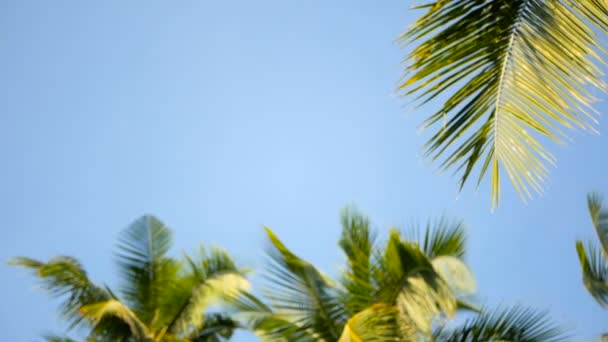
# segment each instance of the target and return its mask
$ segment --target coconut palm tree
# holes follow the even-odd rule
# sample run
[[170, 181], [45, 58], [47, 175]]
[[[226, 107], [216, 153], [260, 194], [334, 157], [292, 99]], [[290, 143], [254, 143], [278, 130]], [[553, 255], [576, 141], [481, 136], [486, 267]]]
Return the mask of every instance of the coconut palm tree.
[[602, 49], [598, 34], [608, 31], [608, 1], [589, 0], [434, 0], [416, 7], [426, 11], [400, 39], [405, 43], [415, 45], [406, 59], [406, 76], [400, 87], [404, 95], [415, 95], [422, 105], [433, 100], [439, 101], [422, 126], [436, 128], [425, 146], [426, 155], [433, 160], [441, 160], [440, 169], [451, 169], [460, 174], [460, 188], [466, 183], [472, 174], [477, 173], [478, 186], [488, 172], [491, 176], [492, 205], [497, 206], [500, 193], [500, 177], [505, 173], [524, 200], [534, 191], [540, 192], [542, 182], [548, 171], [546, 165], [554, 163], [554, 159], [540, 139], [561, 142], [567, 137], [565, 131], [572, 128], [593, 130], [595, 122], [591, 89], [605, 88], [598, 65], [602, 62]]
[[[385, 242], [379, 242], [366, 217], [347, 209], [342, 215], [342, 234], [338, 245], [346, 257], [345, 266], [337, 280], [331, 279], [311, 264], [290, 251], [270, 229], [266, 229], [270, 244], [269, 254], [270, 262], [267, 272], [268, 286], [264, 292], [269, 304], [251, 294], [243, 294], [234, 300], [241, 316], [261, 339], [267, 341], [453, 341], [557, 341], [564, 335], [541, 313], [517, 307], [500, 310], [477, 309], [469, 300], [475, 289], [475, 280], [463, 260], [465, 253], [465, 237], [462, 223], [443, 219], [428, 225], [421, 235], [413, 231], [401, 233], [394, 228]], [[454, 326], [447, 321], [463, 309], [472, 312], [470, 319], [462, 325]]]
[[[183, 261], [168, 256], [172, 241], [171, 230], [155, 217], [147, 215], [137, 220], [124, 230], [119, 239], [117, 258], [121, 285], [117, 292], [107, 286], [96, 284], [88, 276], [82, 265], [75, 258], [64, 256], [55, 257], [46, 262], [24, 257], [13, 258], [11, 264], [29, 269], [41, 282], [42, 287], [53, 296], [63, 299], [60, 307], [61, 313], [71, 328], [79, 327], [87, 331], [87, 341], [123, 341], [128, 342], [151, 341], [218, 341], [229, 337], [239, 325], [222, 311], [206, 312], [213, 305], [220, 304], [223, 297], [233, 291], [241, 291], [247, 288], [247, 282], [239, 268], [225, 251], [217, 248], [205, 249], [202, 245], [195, 256], [184, 255]], [[67, 338], [48, 336], [48, 341], [71, 341]]]
[[606, 259], [608, 255], [608, 210], [603, 204], [602, 197], [596, 193], [590, 193], [587, 197], [589, 211], [592, 223], [594, 227], [600, 243], [598, 248], [596, 243], [589, 242], [586, 247], [580, 239], [576, 243], [576, 248], [581, 266], [583, 278], [583, 284], [596, 301], [604, 308], [608, 308], [608, 263]]

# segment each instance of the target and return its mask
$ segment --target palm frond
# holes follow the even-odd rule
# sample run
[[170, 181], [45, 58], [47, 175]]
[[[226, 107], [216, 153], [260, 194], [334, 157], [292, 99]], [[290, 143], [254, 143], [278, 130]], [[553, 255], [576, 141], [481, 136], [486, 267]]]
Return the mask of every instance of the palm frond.
[[52, 335], [46, 335], [43, 337], [46, 342], [76, 342], [75, 340], [71, 338], [66, 336]]
[[46, 263], [34, 259], [23, 257], [17, 257], [12, 259], [8, 264], [26, 268], [33, 272], [34, 276], [40, 279], [42, 288], [55, 297], [65, 298], [61, 305], [61, 310], [62, 314], [67, 320], [71, 327], [78, 325], [83, 318], [79, 311], [81, 306], [110, 299], [110, 294], [103, 288], [93, 283], [80, 263], [75, 258], [64, 256], [53, 258]]
[[280, 313], [274, 312], [272, 308], [254, 295], [248, 292], [243, 292], [231, 298], [230, 303], [236, 312], [236, 317], [245, 322], [248, 330], [253, 331], [262, 341], [273, 342], [311, 342], [316, 340], [313, 337], [313, 332], [306, 328], [298, 325], [290, 320], [292, 315], [284, 315]]
[[396, 306], [399, 312], [400, 319], [416, 326], [421, 333], [429, 335], [433, 319], [441, 314], [451, 316], [455, 313], [457, 306], [457, 301], [449, 286], [441, 276], [434, 268], [431, 262], [417, 244], [402, 239], [397, 230], [392, 230], [387, 245], [381, 260], [375, 262], [374, 275], [378, 282], [378, 297], [380, 302]]
[[485, 310], [479, 315], [466, 321], [463, 325], [454, 329], [440, 329], [435, 332], [435, 340], [445, 342], [493, 341], [532, 342], [550, 342], [566, 340], [568, 336], [543, 312], [540, 312], [526, 308], [516, 306], [511, 308], [490, 310]]
[[400, 333], [400, 327], [397, 320], [397, 312], [394, 307], [384, 304], [376, 304], [351, 317], [347, 322], [341, 335], [338, 342], [358, 342], [367, 341], [372, 342], [399, 341], [402, 336]]
[[[442, 106], [425, 121], [424, 127], [438, 127], [426, 145], [426, 154], [434, 160], [442, 159], [441, 169], [453, 169], [460, 174], [460, 188], [464, 186], [476, 166], [478, 168], [478, 185], [489, 170], [491, 177], [492, 206], [497, 207], [500, 195], [500, 176], [505, 172], [523, 200], [531, 196], [531, 191], [542, 192], [542, 183], [548, 174], [547, 163], [553, 164], [554, 159], [539, 138], [561, 142], [566, 136], [564, 129], [593, 129], [594, 123], [592, 104], [594, 99], [588, 91], [589, 87], [605, 88], [600, 78], [602, 74], [596, 63], [602, 59], [594, 50], [598, 47], [596, 34], [589, 19], [571, 6], [572, 1], [516, 0], [496, 0], [486, 1], [466, 0], [452, 1], [438, 0], [427, 3], [426, 12], [402, 37], [404, 42], [420, 42], [408, 57], [407, 78], [401, 86], [406, 95], [416, 94], [423, 104], [436, 98], [447, 97]], [[579, 6], [599, 19], [607, 6], [594, 0], [590, 0]]]
[[435, 271], [441, 276], [448, 285], [455, 296], [460, 297], [472, 296], [476, 291], [476, 282], [472, 273], [466, 264], [456, 257], [450, 256], [441, 256], [433, 259], [431, 262]]
[[431, 259], [442, 256], [453, 256], [459, 258], [464, 258], [466, 250], [466, 240], [465, 227], [463, 222], [459, 220], [451, 220], [442, 216], [439, 220], [434, 221], [430, 221], [426, 224], [423, 235], [417, 227], [408, 229], [405, 233], [405, 237], [410, 240], [419, 244], [426, 256]]
[[374, 293], [375, 292], [371, 277], [370, 261], [374, 246], [375, 234], [371, 231], [369, 220], [353, 208], [345, 208], [342, 213], [342, 232], [339, 244], [347, 259], [346, 268], [343, 272], [341, 282], [346, 290], [344, 298], [342, 300], [346, 308], [351, 315], [364, 310], [375, 302]]
[[218, 342], [230, 339], [236, 330], [240, 327], [238, 322], [237, 322], [230, 317], [226, 315], [217, 313], [205, 315], [205, 320], [199, 332], [188, 340], [192, 342]]
[[286, 247], [270, 229], [265, 228], [271, 244], [269, 255], [272, 262], [268, 270], [271, 285], [268, 289], [267, 294], [277, 312], [290, 317], [289, 321], [302, 329], [311, 331], [317, 339], [330, 340], [337, 340], [341, 334], [342, 325], [346, 322], [344, 309], [340, 303], [336, 300], [338, 291], [331, 281], [312, 265], [294, 254]]
[[608, 32], [608, 5], [605, 1], [599, 0], [569, 0], [568, 3], [584, 17], [591, 23], [600, 29], [605, 33]]
[[119, 239], [117, 259], [123, 281], [121, 292], [129, 305], [141, 320], [147, 324], [153, 320], [163, 290], [171, 286], [171, 281], [177, 276], [178, 266], [174, 260], [166, 257], [172, 242], [171, 231], [159, 220], [153, 216], [145, 215], [134, 222], [124, 230]]
[[234, 296], [240, 292], [249, 290], [249, 282], [238, 273], [229, 272], [231, 273], [218, 274], [206, 279], [197, 285], [188, 287], [190, 290], [190, 295], [182, 302], [182, 306], [168, 326], [168, 331], [175, 336], [187, 337], [200, 336], [205, 327], [205, 310], [212, 305], [220, 303], [222, 299], [228, 296]]
[[577, 252], [582, 269], [583, 283], [587, 290], [602, 307], [608, 308], [608, 266], [606, 263], [605, 255], [593, 244], [588, 244], [587, 253], [582, 241], [577, 241], [576, 246]]
[[145, 338], [149, 338], [150, 333], [144, 323], [141, 322], [131, 310], [131, 309], [119, 301], [114, 299], [112, 299], [107, 301], [85, 305], [80, 308], [80, 312], [94, 324], [99, 322], [108, 317], [115, 317], [130, 327], [131, 336], [137, 340], [142, 340]]
[[594, 227], [597, 235], [600, 241], [604, 254], [608, 256], [608, 211], [603, 205], [603, 199], [601, 195], [597, 193], [590, 193], [587, 197], [589, 211], [592, 221]]

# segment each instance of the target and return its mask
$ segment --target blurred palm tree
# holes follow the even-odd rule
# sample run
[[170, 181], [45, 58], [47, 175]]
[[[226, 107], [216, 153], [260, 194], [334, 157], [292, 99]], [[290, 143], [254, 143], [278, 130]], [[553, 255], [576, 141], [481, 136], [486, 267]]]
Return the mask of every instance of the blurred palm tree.
[[[462, 260], [465, 254], [465, 237], [462, 223], [443, 220], [428, 225], [422, 234], [417, 231], [401, 233], [393, 228], [386, 242], [380, 243], [367, 218], [353, 210], [345, 210], [342, 217], [342, 233], [339, 245], [346, 258], [346, 264], [338, 280], [332, 280], [311, 264], [291, 252], [270, 229], [266, 229], [271, 247], [269, 251], [270, 263], [267, 273], [269, 285], [264, 293], [270, 305], [249, 293], [242, 294], [234, 300], [242, 318], [249, 323], [249, 327], [264, 341], [505, 341], [557, 341], [563, 337], [560, 330], [546, 318], [544, 314], [518, 307], [496, 310], [478, 309], [469, 301], [476, 288], [472, 274]], [[454, 326], [447, 321], [461, 310], [471, 311], [471, 317], [462, 325]]]
[[608, 308], [608, 264], [606, 259], [608, 255], [608, 211], [603, 204], [602, 197], [596, 193], [590, 193], [587, 197], [588, 207], [592, 222], [599, 241], [599, 247], [594, 242], [587, 242], [587, 248], [581, 240], [576, 241], [576, 248], [581, 266], [584, 286], [597, 302], [604, 308]]
[[[42, 288], [48, 291], [52, 296], [62, 298], [61, 313], [71, 328], [79, 327], [87, 331], [87, 341], [123, 341], [128, 342], [151, 341], [218, 341], [229, 338], [239, 324], [221, 311], [207, 312], [211, 308], [221, 303], [225, 295], [232, 292], [245, 290], [249, 285], [242, 271], [225, 251], [215, 248], [207, 250], [202, 246], [195, 256], [184, 255], [183, 261], [168, 256], [172, 241], [171, 230], [155, 217], [146, 215], [135, 221], [120, 235], [117, 256], [121, 286], [117, 292], [104, 285], [95, 284], [78, 261], [72, 257], [60, 256], [44, 262], [24, 257], [14, 258], [10, 264], [30, 269], [41, 281]], [[47, 341], [73, 341], [68, 338], [49, 336]]]
[[492, 207], [498, 204], [500, 192], [500, 178], [504, 171], [524, 200], [531, 195], [531, 191], [542, 192], [542, 183], [548, 172], [546, 164], [554, 164], [554, 159], [539, 138], [560, 142], [567, 139], [565, 131], [574, 128], [594, 130], [595, 120], [592, 105], [595, 99], [590, 90], [605, 89], [600, 68], [604, 51], [598, 34], [608, 30], [608, 2], [595, 0], [438, 0], [425, 2], [417, 8], [427, 11], [401, 37], [402, 42], [416, 44], [407, 58], [406, 76], [400, 87], [404, 95], [416, 95], [416, 100], [423, 104], [432, 101], [438, 101], [422, 128], [435, 127], [436, 129], [425, 146], [427, 156], [435, 160], [441, 159], [441, 169], [451, 169], [460, 174], [460, 188], [464, 186], [473, 172], [478, 172], [478, 186], [488, 171], [491, 176]]

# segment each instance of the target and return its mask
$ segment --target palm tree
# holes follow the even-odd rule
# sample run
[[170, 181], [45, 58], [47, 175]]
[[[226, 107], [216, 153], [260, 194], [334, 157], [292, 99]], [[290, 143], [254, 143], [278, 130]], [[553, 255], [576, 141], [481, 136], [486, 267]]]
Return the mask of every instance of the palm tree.
[[576, 248], [581, 266], [582, 270], [584, 286], [597, 302], [604, 308], [608, 308], [608, 264], [606, 258], [608, 255], [608, 210], [603, 205], [602, 198], [599, 194], [591, 193], [587, 197], [590, 216], [597, 235], [601, 245], [598, 249], [597, 244], [589, 242], [586, 249], [582, 241], [578, 240], [576, 243]]
[[[462, 223], [441, 220], [427, 226], [423, 234], [412, 232], [402, 234], [393, 228], [386, 242], [379, 243], [368, 219], [353, 211], [347, 210], [342, 215], [342, 235], [338, 245], [346, 257], [346, 264], [338, 280], [332, 280], [308, 262], [291, 252], [270, 229], [266, 229], [271, 245], [269, 252], [270, 262], [267, 276], [270, 284], [265, 291], [268, 304], [251, 294], [243, 294], [234, 301], [242, 317], [263, 341], [439, 341], [556, 341], [562, 338], [561, 332], [541, 313], [517, 307], [500, 310], [478, 309], [468, 300], [475, 290], [475, 280], [463, 260], [465, 253], [465, 237]], [[472, 317], [463, 325], [454, 327], [446, 321], [460, 310], [472, 311]]]
[[[123, 341], [127, 342], [152, 341], [218, 341], [230, 337], [239, 324], [220, 311], [206, 312], [211, 306], [218, 305], [226, 294], [246, 289], [248, 284], [242, 271], [225, 251], [217, 248], [205, 249], [202, 245], [195, 256], [184, 255], [183, 261], [168, 256], [172, 241], [171, 230], [155, 217], [147, 215], [135, 221], [120, 235], [117, 256], [121, 286], [117, 292], [104, 285], [95, 284], [78, 261], [72, 257], [60, 256], [44, 262], [24, 257], [13, 258], [11, 264], [29, 269], [41, 280], [41, 286], [53, 296], [62, 298], [61, 313], [71, 328], [80, 327], [88, 332], [87, 341]], [[48, 341], [71, 341], [67, 338], [48, 336]]]
[[417, 7], [426, 11], [401, 38], [402, 42], [416, 44], [407, 58], [406, 76], [400, 87], [404, 95], [414, 95], [423, 104], [435, 99], [442, 101], [424, 123], [423, 128], [436, 127], [425, 147], [426, 155], [433, 160], [441, 159], [440, 168], [451, 169], [460, 174], [460, 189], [468, 180], [472, 173], [478, 173], [478, 186], [488, 171], [491, 175], [492, 207], [498, 204], [500, 192], [500, 178], [504, 171], [523, 199], [531, 196], [531, 190], [540, 192], [542, 183], [547, 174], [547, 163], [552, 164], [554, 159], [539, 138], [560, 142], [566, 138], [565, 128], [593, 129], [595, 121], [592, 105], [594, 99], [589, 88], [605, 88], [598, 65], [603, 61], [600, 55], [603, 51], [597, 33], [608, 31], [608, 1], [590, 0], [436, 0]]

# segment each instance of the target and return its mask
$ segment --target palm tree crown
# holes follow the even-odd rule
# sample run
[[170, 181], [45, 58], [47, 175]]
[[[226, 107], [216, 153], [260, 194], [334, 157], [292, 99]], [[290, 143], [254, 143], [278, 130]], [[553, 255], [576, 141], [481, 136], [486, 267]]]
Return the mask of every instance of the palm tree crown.
[[[182, 261], [168, 256], [172, 241], [170, 229], [154, 216], [146, 215], [135, 221], [120, 236], [117, 256], [121, 286], [116, 293], [106, 286], [93, 283], [80, 263], [74, 258], [63, 256], [52, 258], [47, 263], [24, 257], [13, 258], [12, 264], [30, 269], [41, 280], [43, 288], [53, 295], [64, 299], [61, 305], [61, 312], [72, 328], [78, 326], [88, 331], [87, 341], [217, 341], [230, 336], [238, 324], [222, 312], [204, 313], [211, 305], [218, 304], [225, 295], [232, 292], [245, 290], [248, 285], [243, 273], [225, 251], [215, 248], [207, 250], [202, 246], [196, 256], [185, 255]], [[70, 341], [57, 337], [48, 337], [50, 341]]]
[[[270, 284], [265, 293], [270, 305], [247, 292], [234, 300], [244, 319], [263, 341], [489, 341], [494, 340], [517, 341], [555, 341], [563, 338], [559, 329], [541, 313], [517, 307], [504, 310], [481, 310], [467, 300], [475, 290], [475, 282], [471, 273], [462, 259], [465, 254], [465, 238], [462, 223], [443, 220], [428, 225], [422, 235], [414, 231], [405, 234], [393, 229], [385, 242], [379, 242], [366, 217], [348, 209], [342, 215], [342, 233], [339, 245], [346, 258], [346, 263], [338, 280], [332, 280], [311, 264], [291, 252], [270, 229], [265, 229], [270, 241], [268, 279]], [[463, 326], [451, 327], [445, 324], [458, 310], [467, 310], [476, 313]]]

